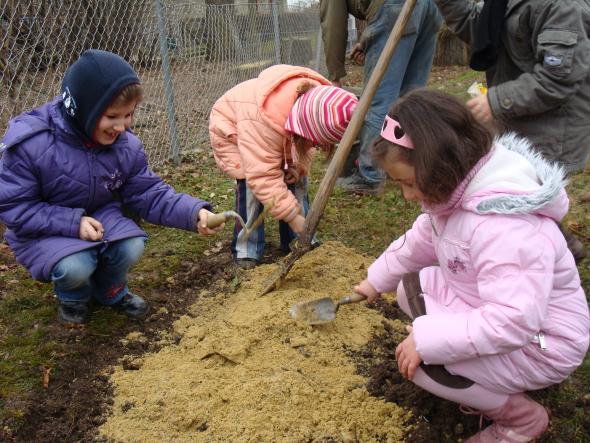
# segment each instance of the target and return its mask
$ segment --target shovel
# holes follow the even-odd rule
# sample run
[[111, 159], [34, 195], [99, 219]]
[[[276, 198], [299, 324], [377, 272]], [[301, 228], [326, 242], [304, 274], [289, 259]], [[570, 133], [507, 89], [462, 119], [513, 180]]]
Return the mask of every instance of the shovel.
[[365, 87], [355, 111], [323, 178], [305, 220], [304, 230], [299, 237], [296, 248], [285, 259], [276, 273], [270, 277], [260, 295], [263, 296], [280, 287], [284, 279], [297, 260], [312, 249], [311, 243], [333, 187], [337, 178], [342, 170], [355, 139], [363, 124], [365, 116], [369, 108], [370, 104], [381, 81], [415, 7], [416, 0], [406, 0], [379, 58]]
[[207, 219], [207, 227], [214, 228], [231, 219], [236, 219], [241, 223], [242, 228], [238, 235], [238, 240], [247, 239], [250, 235], [263, 221], [266, 215], [274, 205], [274, 200], [271, 200], [263, 209], [257, 218], [249, 221], [249, 223], [245, 223], [242, 217], [236, 212], [232, 210], [210, 215]]
[[289, 309], [289, 313], [293, 319], [307, 323], [309, 325], [317, 325], [327, 323], [335, 320], [337, 311], [341, 305], [360, 302], [367, 298], [363, 295], [354, 292], [354, 294], [343, 297], [336, 304], [330, 297], [326, 297], [296, 304]]

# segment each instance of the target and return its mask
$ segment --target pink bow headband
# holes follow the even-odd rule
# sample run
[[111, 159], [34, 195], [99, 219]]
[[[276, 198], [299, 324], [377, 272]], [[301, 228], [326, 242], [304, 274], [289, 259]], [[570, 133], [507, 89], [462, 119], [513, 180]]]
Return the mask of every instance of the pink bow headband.
[[398, 121], [395, 120], [387, 115], [386, 116], [381, 131], [381, 135], [384, 139], [408, 149], [413, 149], [414, 147], [412, 141], [402, 128]]

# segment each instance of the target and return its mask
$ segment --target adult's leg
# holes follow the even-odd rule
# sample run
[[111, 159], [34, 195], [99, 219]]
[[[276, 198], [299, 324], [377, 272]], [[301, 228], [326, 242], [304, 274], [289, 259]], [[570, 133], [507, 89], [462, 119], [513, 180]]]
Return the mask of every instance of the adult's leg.
[[[243, 228], [237, 220], [234, 226], [233, 237], [231, 248], [234, 259], [239, 260], [251, 261], [254, 264], [261, 260], [265, 244], [265, 237], [264, 222], [259, 225], [256, 230], [249, 235], [247, 239], [238, 236]], [[245, 179], [238, 179], [236, 185], [236, 212], [240, 214], [246, 224], [250, 220], [254, 220], [259, 216], [263, 209], [263, 205], [258, 201], [248, 186]]]
[[433, 0], [418, 0], [416, 6], [417, 10], [416, 15], [417, 38], [404, 75], [400, 91], [400, 96], [417, 87], [421, 87], [426, 85], [431, 71], [433, 59], [436, 49], [438, 32], [443, 21], [442, 17], [438, 9]]
[[[417, 3], [412, 16], [387, 68], [382, 80], [372, 100], [366, 115], [360, 134], [360, 153], [358, 161], [360, 175], [369, 182], [378, 183], [384, 178], [384, 172], [373, 164], [370, 148], [373, 141], [380, 133], [384, 118], [391, 105], [399, 96], [403, 81], [418, 36], [416, 24], [417, 18], [421, 16], [420, 5], [421, 1]], [[386, 0], [373, 21], [367, 27], [364, 32], [366, 40], [365, 69], [365, 80], [370, 77], [385, 46], [391, 30], [399, 15], [404, 4], [404, 0]]]

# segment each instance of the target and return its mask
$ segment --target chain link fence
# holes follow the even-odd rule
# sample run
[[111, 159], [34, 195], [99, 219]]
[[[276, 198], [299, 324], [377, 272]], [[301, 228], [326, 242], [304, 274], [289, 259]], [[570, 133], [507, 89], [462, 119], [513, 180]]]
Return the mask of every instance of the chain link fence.
[[98, 48], [118, 53], [132, 64], [143, 82], [145, 98], [136, 112], [134, 130], [144, 143], [152, 165], [158, 165], [171, 158], [178, 160], [181, 154], [208, 142], [208, 117], [212, 104], [227, 90], [239, 82], [252, 78], [268, 66], [279, 63], [308, 66], [324, 73], [317, 2], [308, 1], [296, 4], [285, 0], [245, 1], [215, 0], [4, 0], [0, 4], [0, 84], [3, 91], [0, 97], [0, 126], [4, 132], [10, 117], [44, 103], [59, 93], [60, 83], [65, 70], [87, 48]]

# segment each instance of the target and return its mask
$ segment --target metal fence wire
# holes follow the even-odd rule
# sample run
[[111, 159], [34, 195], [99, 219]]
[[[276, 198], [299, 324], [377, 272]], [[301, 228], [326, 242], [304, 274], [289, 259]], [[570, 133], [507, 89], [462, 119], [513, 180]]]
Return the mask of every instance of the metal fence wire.
[[127, 59], [138, 73], [144, 87], [144, 100], [137, 109], [133, 128], [143, 142], [152, 164], [159, 165], [171, 158], [178, 160], [181, 154], [208, 143], [208, 117], [212, 105], [224, 92], [240, 82], [256, 76], [266, 67], [279, 63], [307, 66], [326, 73], [323, 66], [318, 4], [311, 1], [297, 4], [284, 0], [247, 1], [211, 0], [3, 0], [0, 4], [0, 83], [3, 91], [0, 97], [0, 127], [4, 133], [9, 119], [21, 112], [39, 106], [59, 93], [60, 83], [65, 70], [85, 49], [94, 48], [112, 51]]

